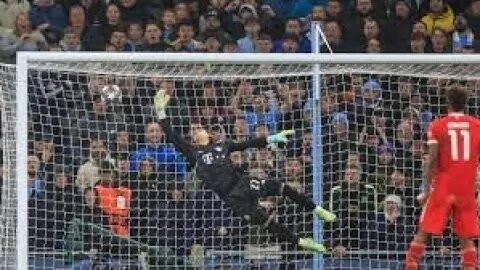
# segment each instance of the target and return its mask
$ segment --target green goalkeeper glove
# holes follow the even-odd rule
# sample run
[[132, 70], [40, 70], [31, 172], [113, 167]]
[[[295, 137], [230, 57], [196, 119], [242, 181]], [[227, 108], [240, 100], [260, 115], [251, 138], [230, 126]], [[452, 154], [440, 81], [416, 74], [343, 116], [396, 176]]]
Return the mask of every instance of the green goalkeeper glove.
[[284, 130], [276, 134], [268, 136], [267, 139], [267, 143], [270, 144], [283, 143], [287, 143], [288, 141], [287, 135], [292, 135], [295, 133], [294, 130]]
[[154, 98], [154, 107], [157, 114], [158, 120], [162, 120], [166, 118], [166, 108], [169, 102], [171, 97], [166, 92], [164, 89], [159, 89], [156, 94]]

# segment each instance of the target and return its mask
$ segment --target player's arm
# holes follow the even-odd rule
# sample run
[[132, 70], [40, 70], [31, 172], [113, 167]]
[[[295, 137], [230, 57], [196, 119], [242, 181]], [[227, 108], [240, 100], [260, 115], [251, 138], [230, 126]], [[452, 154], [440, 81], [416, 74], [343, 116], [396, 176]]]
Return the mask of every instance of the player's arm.
[[182, 135], [178, 134], [173, 128], [170, 123], [170, 119], [167, 118], [166, 110], [171, 97], [163, 89], [159, 89], [154, 99], [154, 105], [157, 116], [159, 120], [162, 120], [162, 124], [166, 137], [166, 141], [173, 144], [177, 150], [181, 152], [189, 163], [194, 164], [195, 160], [194, 147], [184, 139]]
[[285, 130], [276, 134], [268, 136], [269, 137], [263, 138], [259, 138], [248, 140], [244, 142], [235, 143], [231, 143], [229, 146], [229, 151], [231, 152], [238, 151], [242, 151], [249, 148], [263, 148], [270, 144], [283, 143], [287, 143], [288, 141], [288, 137], [286, 136], [294, 134], [294, 130]]

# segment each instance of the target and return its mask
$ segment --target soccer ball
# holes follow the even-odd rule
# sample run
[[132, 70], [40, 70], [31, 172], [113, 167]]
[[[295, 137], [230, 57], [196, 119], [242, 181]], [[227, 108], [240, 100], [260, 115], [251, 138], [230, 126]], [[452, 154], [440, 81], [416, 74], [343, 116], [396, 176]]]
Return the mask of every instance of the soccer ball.
[[101, 91], [102, 95], [102, 99], [107, 102], [112, 103], [119, 103], [122, 97], [122, 92], [119, 86], [112, 84], [111, 84], [103, 87]]

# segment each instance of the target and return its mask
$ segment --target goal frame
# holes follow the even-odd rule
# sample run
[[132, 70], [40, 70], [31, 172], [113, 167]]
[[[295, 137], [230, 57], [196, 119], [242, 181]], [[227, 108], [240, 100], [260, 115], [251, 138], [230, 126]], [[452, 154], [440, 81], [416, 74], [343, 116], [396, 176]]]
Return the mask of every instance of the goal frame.
[[[29, 62], [123, 62], [131, 61], [149, 63], [155, 62], [160, 63], [170, 62], [200, 64], [210, 63], [247, 64], [312, 64], [313, 100], [315, 105], [313, 109], [318, 115], [321, 111], [319, 107], [320, 91], [320, 65], [325, 64], [432, 64], [440, 65], [445, 64], [480, 64], [480, 55], [450, 54], [345, 54], [321, 54], [314, 47], [313, 54], [235, 54], [213, 53], [209, 54], [199, 53], [112, 53], [70, 52], [66, 53], [56, 52], [17, 52], [16, 87], [16, 139], [15, 146], [17, 155], [16, 160], [17, 203], [16, 246], [16, 261], [17, 269], [28, 269], [29, 260], [28, 251], [28, 191], [27, 179], [28, 121], [28, 72]], [[313, 196], [316, 203], [322, 203], [322, 170], [314, 166], [313, 177]], [[313, 164], [322, 164], [321, 142], [318, 138], [321, 127], [320, 121], [314, 121], [314, 145], [321, 149], [313, 154]], [[313, 231], [315, 239], [320, 240], [322, 227], [320, 222], [315, 218]], [[321, 269], [323, 257], [315, 255], [314, 264], [315, 269]]]

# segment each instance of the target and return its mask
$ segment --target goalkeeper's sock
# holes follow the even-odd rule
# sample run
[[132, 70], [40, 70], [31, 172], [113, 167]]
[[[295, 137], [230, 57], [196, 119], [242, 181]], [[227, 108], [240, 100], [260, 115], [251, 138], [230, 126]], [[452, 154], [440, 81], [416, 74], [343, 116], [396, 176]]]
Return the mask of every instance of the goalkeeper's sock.
[[472, 270], [476, 269], [477, 263], [477, 255], [476, 248], [472, 247], [474, 248], [470, 248], [462, 250], [462, 266], [467, 270]]
[[312, 251], [318, 253], [326, 253], [327, 251], [326, 247], [322, 244], [318, 243], [311, 238], [300, 238], [298, 241], [298, 246], [306, 250]]
[[425, 252], [425, 245], [420, 243], [412, 242], [408, 250], [406, 255], [405, 266], [405, 270], [415, 270], [419, 269], [418, 267], [418, 263], [422, 258]]
[[325, 221], [326, 222], [331, 223], [335, 221], [336, 219], [336, 215], [331, 212], [326, 210], [324, 208], [317, 206], [314, 211], [318, 218], [319, 218]]

